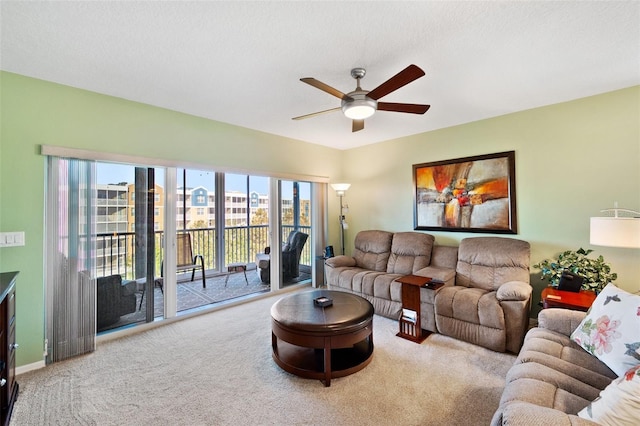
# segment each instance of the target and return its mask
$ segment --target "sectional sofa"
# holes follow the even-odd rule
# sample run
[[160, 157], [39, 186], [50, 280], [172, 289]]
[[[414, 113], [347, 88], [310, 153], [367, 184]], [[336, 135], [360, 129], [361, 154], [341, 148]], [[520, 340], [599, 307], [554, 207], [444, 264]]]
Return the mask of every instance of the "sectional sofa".
[[436, 245], [433, 235], [416, 232], [401, 232], [395, 233], [379, 230], [360, 231], [356, 236], [353, 256], [339, 256], [327, 259], [325, 269], [328, 288], [358, 294], [371, 302], [377, 314], [397, 320], [402, 310], [401, 284], [395, 280], [401, 276], [411, 274], [425, 276], [444, 283], [443, 287], [437, 290], [421, 289], [421, 325], [423, 329], [444, 334], [498, 351], [507, 351], [518, 353], [527, 329], [532, 290], [529, 281], [529, 268], [530, 248], [527, 242], [511, 238], [493, 237], [465, 238], [458, 247]]
[[507, 374], [505, 387], [491, 425], [531, 426], [544, 425], [590, 425], [605, 424], [636, 425], [640, 417], [640, 296], [629, 294], [610, 284], [599, 294], [588, 313], [561, 309], [545, 309], [538, 315], [538, 326], [528, 331], [531, 291], [529, 280], [529, 243], [512, 238], [482, 237], [463, 239], [458, 247], [439, 246], [432, 235], [415, 232], [390, 232], [374, 230], [361, 232], [356, 236], [353, 256], [339, 256], [326, 260], [326, 278], [329, 289], [355, 293], [371, 301], [377, 314], [397, 320], [401, 313], [401, 284], [395, 280], [400, 276], [411, 274], [431, 277], [445, 284], [437, 290], [421, 289], [422, 328], [480, 345], [496, 351], [509, 351], [519, 355]]

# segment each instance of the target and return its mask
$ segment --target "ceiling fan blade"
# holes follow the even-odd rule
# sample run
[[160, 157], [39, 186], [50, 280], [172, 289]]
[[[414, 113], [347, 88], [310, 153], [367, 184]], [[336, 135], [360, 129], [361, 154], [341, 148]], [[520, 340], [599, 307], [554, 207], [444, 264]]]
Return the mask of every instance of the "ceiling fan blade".
[[417, 66], [412, 64], [377, 87], [368, 93], [367, 96], [375, 100], [379, 99], [388, 94], [421, 77], [425, 75], [425, 72]]
[[313, 117], [327, 113], [333, 112], [341, 110], [341, 107], [335, 107], [337, 108], [332, 108], [330, 109], [317, 112], [304, 115], [296, 117], [293, 117], [292, 120], [300, 120]]
[[356, 132], [361, 130], [364, 129], [364, 120], [362, 119], [360, 120], [352, 120], [352, 132]]
[[417, 104], [397, 103], [378, 102], [377, 107], [378, 110], [387, 111], [408, 113], [419, 114], [425, 114], [430, 107], [430, 105]]
[[332, 87], [313, 78], [301, 78], [300, 80], [312, 86], [341, 99], [351, 99], [347, 95], [336, 89]]

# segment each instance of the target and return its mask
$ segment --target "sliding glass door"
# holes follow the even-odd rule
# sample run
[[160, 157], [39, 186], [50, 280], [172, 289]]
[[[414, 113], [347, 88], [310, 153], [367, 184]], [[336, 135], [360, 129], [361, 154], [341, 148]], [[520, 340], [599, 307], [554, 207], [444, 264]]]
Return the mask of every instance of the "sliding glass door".
[[[312, 254], [312, 213], [314, 206], [311, 194], [312, 183], [282, 180], [258, 176], [179, 168], [175, 169], [153, 168], [107, 163], [97, 163], [96, 265], [98, 286], [115, 290], [117, 281], [120, 294], [115, 301], [106, 302], [107, 298], [116, 297], [109, 293], [98, 293], [98, 306], [108, 306], [114, 316], [110, 321], [98, 321], [98, 333], [134, 323], [148, 322], [205, 307], [220, 302], [297, 284], [311, 282], [313, 269]], [[274, 240], [274, 233], [270, 232], [274, 219], [279, 240]], [[277, 206], [275, 219], [269, 209], [272, 205]], [[270, 180], [276, 183], [277, 190], [270, 189]], [[170, 170], [174, 180], [164, 178]], [[276, 265], [273, 277], [270, 265]], [[277, 204], [271, 204], [273, 193]]]
[[[170, 255], [176, 258], [176, 273], [175, 280], [165, 273], [163, 278], [169, 285], [172, 294], [176, 294], [175, 313], [182, 313], [224, 301], [270, 290], [269, 285], [261, 280], [256, 271], [256, 253], [263, 252], [268, 244], [268, 207], [267, 178], [256, 176], [177, 168], [174, 201], [175, 204], [175, 239], [164, 239], [165, 253], [169, 242], [176, 253]], [[173, 202], [169, 197], [167, 203]]]
[[268, 178], [250, 175], [226, 173], [222, 177], [225, 195], [224, 204], [224, 237], [223, 248], [225, 254], [223, 268], [225, 275], [225, 285], [228, 293], [237, 297], [269, 291], [268, 273], [260, 270], [258, 257], [269, 250], [269, 209]]
[[175, 291], [177, 301], [176, 312], [181, 312], [215, 303], [217, 294], [210, 278], [219, 273], [219, 251], [217, 247], [216, 190], [216, 173], [211, 171], [178, 168], [176, 175], [177, 184], [175, 201], [176, 205], [175, 228], [175, 264], [176, 268]]
[[[48, 156], [46, 230], [47, 236], [46, 277], [48, 362], [92, 350], [95, 345], [95, 335], [135, 324], [170, 318], [185, 312], [298, 284], [322, 283], [322, 265], [315, 254], [326, 239], [326, 184], [319, 181], [311, 182], [200, 169], [181, 169], [176, 162], [132, 157], [126, 164], [121, 156], [46, 146], [41, 151]], [[79, 297], [73, 300], [66, 296], [67, 291], [77, 292]], [[68, 339], [68, 331], [78, 338], [73, 342]], [[75, 332], [79, 326], [87, 333]], [[72, 343], [74, 350], [66, 349]]]
[[92, 261], [95, 267], [88, 278], [95, 281], [95, 304], [96, 332], [100, 333], [135, 324], [167, 318], [224, 301], [311, 282], [313, 274], [312, 247], [314, 236], [312, 221], [314, 206], [311, 183], [250, 175], [180, 168], [167, 168], [99, 161], [95, 163], [95, 187], [89, 196], [93, 209], [80, 209], [78, 214], [92, 217], [95, 223], [92, 240], [95, 244]]
[[280, 191], [280, 234], [283, 248], [279, 251], [280, 261], [279, 276], [280, 288], [296, 284], [312, 282], [312, 272], [312, 212], [311, 183], [305, 182], [281, 180], [279, 185]]
[[162, 235], [164, 192], [162, 186], [156, 183], [158, 179], [163, 180], [163, 170], [145, 167], [98, 162], [96, 168], [96, 191], [95, 195], [96, 213], [96, 250], [95, 254], [97, 290], [97, 333], [135, 323], [149, 322], [163, 315], [163, 296], [161, 282], [156, 280], [161, 261], [160, 246]]

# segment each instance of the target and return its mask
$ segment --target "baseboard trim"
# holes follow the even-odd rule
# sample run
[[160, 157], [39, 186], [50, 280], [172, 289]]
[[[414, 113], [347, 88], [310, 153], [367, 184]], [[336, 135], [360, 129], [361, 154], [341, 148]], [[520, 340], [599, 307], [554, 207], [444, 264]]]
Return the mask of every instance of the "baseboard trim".
[[25, 365], [17, 367], [16, 368], [15, 372], [16, 376], [32, 371], [42, 368], [46, 367], [44, 360], [42, 360], [35, 363]]

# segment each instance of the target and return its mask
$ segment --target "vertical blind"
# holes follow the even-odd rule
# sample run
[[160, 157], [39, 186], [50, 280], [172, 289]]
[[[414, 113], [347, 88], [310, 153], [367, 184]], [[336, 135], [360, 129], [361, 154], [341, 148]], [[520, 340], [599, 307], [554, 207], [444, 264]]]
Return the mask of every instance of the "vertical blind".
[[48, 342], [46, 360], [47, 364], [95, 350], [96, 322], [95, 241], [93, 237], [95, 233], [95, 162], [49, 156], [47, 160], [47, 186], [45, 219], [46, 223], [45, 248], [46, 252], [45, 261], [46, 337]]

